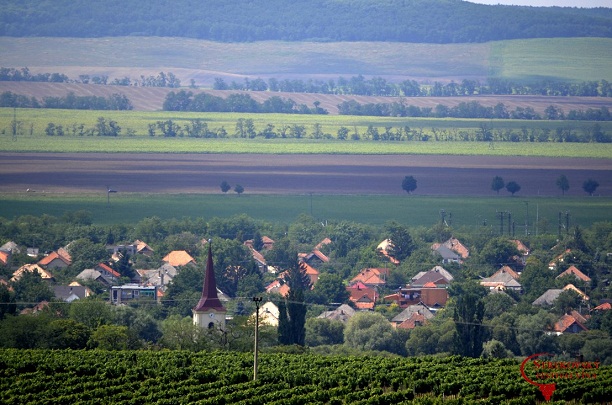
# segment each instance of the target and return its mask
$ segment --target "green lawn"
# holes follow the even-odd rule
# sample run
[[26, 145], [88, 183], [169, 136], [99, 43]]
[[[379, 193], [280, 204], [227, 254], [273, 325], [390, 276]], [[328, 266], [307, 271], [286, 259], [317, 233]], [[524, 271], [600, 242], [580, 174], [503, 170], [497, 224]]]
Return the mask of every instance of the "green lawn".
[[112, 196], [108, 205], [106, 192], [94, 195], [0, 195], [0, 216], [9, 219], [23, 215], [38, 215], [45, 214], [60, 217], [67, 212], [85, 210], [90, 212], [94, 223], [106, 225], [118, 223], [133, 224], [146, 217], [157, 216], [163, 219], [191, 217], [201, 217], [208, 220], [214, 217], [227, 217], [243, 213], [253, 218], [270, 222], [287, 224], [293, 221], [301, 214], [310, 214], [318, 220], [345, 220], [371, 224], [381, 224], [393, 220], [412, 226], [430, 226], [440, 220], [440, 209], [451, 215], [453, 226], [482, 227], [484, 222], [492, 232], [500, 231], [496, 211], [511, 211], [516, 225], [516, 234], [523, 234], [528, 209], [531, 223], [535, 223], [536, 217], [547, 227], [548, 233], [557, 233], [558, 212], [570, 212], [572, 225], [590, 226], [593, 222], [611, 220], [610, 210], [612, 198], [574, 198], [450, 197], [403, 196], [386, 196], [278, 195], [216, 195], [182, 194], [178, 195], [160, 194], [151, 195], [122, 193]]

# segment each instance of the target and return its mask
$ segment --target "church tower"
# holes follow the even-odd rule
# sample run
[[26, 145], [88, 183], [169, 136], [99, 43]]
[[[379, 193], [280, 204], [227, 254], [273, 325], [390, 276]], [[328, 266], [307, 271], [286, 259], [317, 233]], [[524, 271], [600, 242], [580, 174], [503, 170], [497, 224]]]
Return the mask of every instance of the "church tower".
[[218, 297], [212, 258], [211, 242], [209, 240], [208, 247], [208, 258], [205, 273], [201, 297], [196, 306], [192, 309], [193, 315], [193, 323], [201, 327], [210, 329], [214, 328], [224, 330], [225, 328], [225, 319], [226, 311]]

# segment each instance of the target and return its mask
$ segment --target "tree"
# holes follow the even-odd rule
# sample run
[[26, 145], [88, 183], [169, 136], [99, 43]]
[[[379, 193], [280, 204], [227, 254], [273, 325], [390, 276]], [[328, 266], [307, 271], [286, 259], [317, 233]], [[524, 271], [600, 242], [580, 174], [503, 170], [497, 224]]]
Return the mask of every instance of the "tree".
[[412, 176], [407, 176], [403, 179], [402, 184], [402, 189], [408, 193], [412, 192], [412, 191], [416, 190], [417, 186], [417, 180]]
[[344, 323], [335, 320], [315, 318], [309, 318], [306, 322], [305, 326], [306, 332], [306, 336], [305, 341], [308, 346], [331, 345], [338, 344], [342, 344], [344, 339], [343, 332], [344, 334]]
[[53, 349], [85, 349], [90, 336], [90, 331], [88, 327], [71, 319], [57, 319], [49, 323], [46, 341], [47, 347]]
[[510, 192], [513, 196], [516, 192], [520, 191], [521, 187], [519, 184], [514, 181], [511, 181], [506, 184], [506, 188], [508, 192]]
[[389, 350], [393, 340], [393, 330], [391, 325], [383, 315], [375, 312], [359, 312], [352, 317], [347, 323], [344, 332], [344, 341], [347, 346], [357, 349], [364, 350]]
[[278, 336], [280, 344], [289, 345], [294, 344], [302, 346], [305, 344], [305, 331], [306, 313], [307, 309], [304, 303], [304, 291], [310, 289], [310, 280], [299, 264], [296, 256], [294, 256], [293, 265], [288, 269], [285, 277], [285, 281], [290, 289], [282, 304], [279, 307], [279, 312], [284, 312], [279, 314], [279, 319]]
[[138, 347], [138, 343], [135, 338], [130, 332], [126, 326], [106, 325], [101, 325], [93, 331], [89, 340], [88, 345], [92, 347], [99, 348], [105, 350], [123, 350], [134, 349]]
[[591, 196], [593, 195], [596, 190], [599, 186], [598, 182], [592, 179], [589, 179], [584, 182], [582, 186], [583, 190]]
[[495, 176], [492, 181], [491, 185], [491, 189], [497, 192], [498, 195], [499, 193], [499, 192], [505, 185], [503, 178], [499, 176]]
[[387, 254], [392, 257], [400, 261], [404, 260], [411, 255], [415, 248], [413, 240], [409, 232], [407, 227], [403, 226], [393, 220], [385, 226], [386, 233], [391, 242], [387, 249]]
[[322, 273], [320, 276], [314, 288], [314, 292], [319, 298], [321, 303], [343, 303], [347, 301], [349, 297], [349, 293], [346, 288], [340, 275], [328, 273]]
[[223, 193], [227, 193], [231, 188], [230, 184], [227, 181], [223, 180], [220, 185], [220, 188]]
[[454, 349], [455, 353], [463, 356], [474, 357], [479, 357], [482, 353], [485, 334], [485, 329], [482, 325], [482, 321], [484, 316], [484, 305], [482, 300], [475, 293], [469, 292], [458, 296], [453, 317], [455, 324], [456, 330], [454, 342]]
[[556, 183], [557, 187], [562, 190], [562, 194], [563, 196], [565, 192], [569, 190], [570, 186], [569, 185], [569, 181], [565, 175], [562, 175], [557, 178]]
[[244, 191], [244, 187], [239, 184], [238, 184], [234, 187], [234, 191], [239, 195], [241, 195]]

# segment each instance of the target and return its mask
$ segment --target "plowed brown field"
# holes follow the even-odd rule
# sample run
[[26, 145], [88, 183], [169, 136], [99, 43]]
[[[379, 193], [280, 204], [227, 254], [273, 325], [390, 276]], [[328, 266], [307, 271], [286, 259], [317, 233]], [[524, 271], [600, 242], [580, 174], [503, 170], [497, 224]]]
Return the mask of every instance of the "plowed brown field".
[[[114, 93], [124, 94], [132, 103], [135, 110], [146, 111], [162, 110], [165, 98], [168, 93], [178, 89], [147, 87], [134, 87], [87, 84], [60, 83], [12, 82], [0, 82], [0, 93], [8, 91], [41, 100], [45, 97], [62, 97], [71, 92], [78, 96], [97, 96], [108, 97]], [[571, 110], [586, 110], [590, 108], [597, 109], [603, 107], [612, 108], [612, 99], [600, 97], [554, 97], [517, 95], [511, 96], [438, 97], [407, 97], [403, 98], [405, 104], [416, 106], [420, 108], [434, 108], [439, 104], [452, 108], [463, 102], [476, 101], [486, 107], [492, 107], [500, 103], [504, 104], [510, 112], [519, 107], [525, 108], [530, 107], [540, 114], [544, 114], [545, 109], [552, 104], [567, 113]], [[286, 99], [291, 99], [298, 104], [304, 104], [312, 108], [315, 101], [320, 102], [320, 107], [325, 109], [331, 114], [338, 114], [338, 104], [345, 101], [354, 100], [361, 104], [376, 103], [390, 103], [400, 100], [396, 97], [385, 97], [298, 93], [264, 92], [247, 92], [193, 89], [187, 89], [195, 94], [203, 92], [224, 98], [233, 93], [247, 93], [260, 104], [271, 97], [276, 96]]]
[[493, 195], [490, 185], [493, 176], [501, 176], [506, 181], [515, 180], [521, 187], [518, 196], [558, 196], [560, 192], [555, 183], [560, 174], [566, 175], [570, 183], [569, 195], [585, 195], [581, 185], [586, 179], [591, 178], [599, 182], [598, 195], [612, 196], [612, 161], [604, 159], [536, 158], [524, 157], [372, 155], [289, 155], [129, 154], [98, 154], [0, 153], [0, 193], [20, 193], [26, 190], [51, 193], [80, 193], [99, 192], [109, 186], [121, 192], [148, 193], [220, 193], [219, 185], [224, 179], [232, 185], [241, 184], [247, 193], [290, 194], [316, 193], [321, 194], [402, 194], [401, 182], [405, 175], [413, 175], [419, 184], [415, 194], [430, 195]]

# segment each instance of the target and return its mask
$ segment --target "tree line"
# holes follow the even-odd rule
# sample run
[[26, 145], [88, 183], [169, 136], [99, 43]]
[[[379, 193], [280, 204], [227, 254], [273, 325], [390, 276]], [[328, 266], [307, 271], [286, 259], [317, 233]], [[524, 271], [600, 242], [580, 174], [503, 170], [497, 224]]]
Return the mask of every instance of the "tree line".
[[376, 116], [407, 117], [463, 118], [506, 119], [535, 120], [547, 120], [608, 121], [612, 120], [608, 107], [592, 108], [585, 110], [570, 110], [566, 115], [561, 108], [551, 105], [546, 108], [543, 115], [539, 114], [531, 107], [522, 107], [518, 106], [513, 110], [509, 110], [503, 103], [499, 103], [492, 107], [483, 106], [478, 101], [460, 102], [454, 108], [439, 103], [435, 108], [407, 105], [404, 99], [390, 103], [371, 103], [361, 104], [354, 100], [344, 101], [338, 105], [339, 115]]
[[243, 0], [228, 2], [184, 0], [178, 5], [167, 0], [126, 0], [109, 7], [106, 2], [92, 3], [85, 0], [61, 0], [49, 3], [32, 0], [8, 0], [0, 12], [0, 36], [96, 37], [127, 36], [186, 37], [225, 42], [239, 42], [273, 40], [292, 41], [369, 41], [435, 43], [454, 43], [483, 42], [525, 38], [578, 37], [612, 37], [612, 11], [606, 7], [598, 9], [490, 6], [461, 1], [433, 0], [391, 0], [381, 3], [374, 0], [365, 0], [349, 2], [332, 2], [321, 0], [288, 2], [284, 0], [255, 1]]
[[[271, 123], [257, 127], [252, 118], [238, 118], [233, 130], [228, 130], [223, 126], [216, 128], [209, 126], [207, 122], [201, 119], [190, 119], [183, 126], [171, 119], [152, 122], [147, 125], [147, 136], [152, 137], [161, 136], [167, 138], [185, 137], [196, 138], [241, 138], [252, 139], [256, 138], [273, 139], [334, 139], [342, 141], [372, 141], [377, 142], [394, 141], [447, 142], [451, 141], [468, 142], [490, 142], [492, 148], [496, 142], [592, 142], [607, 143], [612, 141], [612, 137], [596, 123], [579, 131], [570, 125], [553, 129], [547, 128], [524, 127], [518, 130], [508, 129], [498, 129], [486, 123], [481, 124], [479, 128], [472, 130], [453, 128], [432, 128], [426, 131], [422, 126], [414, 128], [407, 125], [398, 127], [389, 126], [379, 127], [371, 124], [364, 128], [342, 126], [333, 133], [326, 131], [325, 127], [319, 123], [315, 123], [308, 127], [300, 124], [285, 124], [277, 126]], [[44, 133], [49, 136], [121, 136], [124, 132], [115, 120], [99, 117], [94, 127], [88, 127], [84, 124], [75, 123], [70, 126], [49, 122]], [[131, 128], [126, 128], [125, 135], [134, 137], [138, 133]], [[25, 124], [19, 120], [16, 124], [20, 128]], [[30, 133], [34, 131], [33, 125], [30, 125]]]
[[241, 84], [233, 80], [228, 84], [223, 78], [214, 78], [213, 89], [218, 90], [264, 91], [279, 92], [312, 93], [375, 96], [436, 97], [470, 96], [477, 95], [527, 95], [612, 97], [612, 84], [606, 80], [588, 81], [578, 83], [550, 80], [519, 82], [504, 79], [490, 78], [484, 84], [477, 80], [464, 79], [460, 82], [441, 83], [436, 81], [432, 84], [421, 84], [414, 80], [405, 80], [398, 83], [392, 83], [381, 77], [366, 78], [362, 74], [348, 78], [340, 77], [336, 80], [298, 79], [285, 79], [269, 78], [269, 80], [245, 78]]
[[259, 103], [247, 94], [231, 94], [224, 98], [205, 93], [201, 93], [194, 96], [190, 91], [181, 90], [176, 93], [173, 91], [167, 94], [162, 108], [167, 111], [186, 111], [209, 112], [232, 112], [255, 113], [275, 113], [298, 114], [328, 114], [328, 111], [320, 107], [320, 102], [315, 100], [313, 109], [304, 104], [298, 104], [291, 99], [286, 99], [276, 96], [271, 97], [264, 101]]
[[136, 80], [126, 76], [119, 78], [115, 78], [110, 82], [108, 75], [94, 75], [82, 74], [78, 76], [78, 80], [70, 79], [67, 75], [59, 73], [45, 73], [31, 74], [28, 67], [18, 68], [14, 68], [0, 67], [0, 81], [19, 81], [42, 82], [65, 83], [74, 83], [127, 86], [154, 87], [162, 87], [177, 88], [181, 86], [181, 81], [171, 72], [166, 73], [162, 71], [155, 76], [151, 75], [147, 76], [141, 75]]
[[29, 97], [8, 91], [0, 93], [0, 107], [27, 108], [73, 109], [86, 110], [132, 110], [133, 106], [128, 97], [122, 94], [115, 93], [107, 97], [97, 96], [76, 96], [73, 92], [69, 92], [66, 96], [48, 96], [44, 97], [40, 100], [34, 97]]

